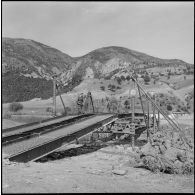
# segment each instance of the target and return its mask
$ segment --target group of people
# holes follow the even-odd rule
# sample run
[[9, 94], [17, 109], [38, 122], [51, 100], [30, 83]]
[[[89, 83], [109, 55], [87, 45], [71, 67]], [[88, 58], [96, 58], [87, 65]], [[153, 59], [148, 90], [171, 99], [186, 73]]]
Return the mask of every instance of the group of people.
[[93, 111], [94, 113], [94, 108], [93, 103], [92, 96], [91, 92], [88, 92], [87, 95], [84, 95], [82, 92], [78, 97], [77, 102], [78, 114], [84, 114], [86, 112], [90, 105], [91, 104]]

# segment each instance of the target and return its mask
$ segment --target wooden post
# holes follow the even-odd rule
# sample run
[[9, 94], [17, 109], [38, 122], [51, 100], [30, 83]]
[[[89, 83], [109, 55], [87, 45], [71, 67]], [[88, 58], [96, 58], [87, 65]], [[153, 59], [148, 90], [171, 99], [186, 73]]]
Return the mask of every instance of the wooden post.
[[53, 77], [53, 115], [56, 116], [56, 79], [57, 78]]
[[147, 121], [147, 141], [149, 141], [150, 136], [149, 132], [150, 124], [150, 116], [149, 109], [150, 103], [149, 105], [149, 100], [147, 100], [147, 113], [148, 111], [147, 116], [148, 114]]
[[[132, 126], [131, 126], [133, 129], [132, 128], [133, 132], [135, 132], [135, 122], [134, 124], [135, 120], [135, 94], [136, 96], [135, 92], [136, 94], [135, 87], [135, 83], [133, 80], [133, 88], [131, 92], [131, 101], [132, 107], [131, 105], [132, 109], [132, 122], [131, 120]], [[131, 135], [132, 141], [132, 148], [134, 151], [135, 143], [135, 133], [134, 133]]]
[[[155, 112], [155, 107], [153, 105], [153, 133], [155, 133], [155, 121], [156, 117]], [[153, 96], [155, 104], [156, 104], [156, 102], [155, 93]]]
[[61, 94], [59, 94], [62, 104], [63, 104], [64, 112], [65, 116], [67, 114], [64, 102], [61, 96]]
[[158, 110], [158, 128], [160, 131], [160, 112]]

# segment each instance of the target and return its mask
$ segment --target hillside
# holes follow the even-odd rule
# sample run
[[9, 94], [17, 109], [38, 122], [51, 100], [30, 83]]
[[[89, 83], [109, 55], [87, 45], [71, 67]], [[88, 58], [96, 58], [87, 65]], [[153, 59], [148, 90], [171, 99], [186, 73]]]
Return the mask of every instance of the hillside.
[[162, 59], [150, 56], [146, 54], [136, 51], [121, 47], [111, 46], [94, 50], [83, 56], [74, 58], [58, 50], [32, 40], [24, 39], [2, 38], [2, 72], [3, 102], [6, 103], [16, 101], [26, 101], [35, 98], [39, 98], [46, 99], [52, 96], [52, 85], [51, 81], [53, 73], [58, 75], [58, 79], [62, 84], [62, 93], [73, 90], [77, 86], [81, 84], [83, 80], [90, 79], [104, 79], [108, 80], [117, 79], [117, 83], [122, 77], [123, 81], [127, 76], [126, 68], [132, 69], [133, 66], [138, 74], [141, 70], [144, 75], [146, 70], [158, 68], [158, 72], [166, 71], [167, 68], [175, 68], [180, 67], [181, 70], [188, 71], [192, 71], [193, 66], [181, 60], [175, 59]]
[[147, 68], [161, 66], [159, 67], [170, 66], [176, 66], [176, 67], [180, 65], [185, 66], [190, 66], [190, 65], [181, 60], [173, 59], [169, 60], [165, 59], [156, 58], [140, 52], [121, 47], [112, 46], [110, 47], [106, 47], [98, 49], [95, 50], [83, 56], [76, 58], [76, 63], [73, 72], [77, 71], [78, 72], [84, 77], [95, 78], [99, 78], [110, 77], [116, 74], [121, 70], [125, 69], [125, 68], [129, 67], [131, 68], [134, 64], [136, 69], [143, 68]]
[[65, 54], [58, 50], [37, 42], [32, 40], [22, 39], [2, 38], [2, 67], [3, 73], [4, 73], [10, 70], [14, 70], [19, 69], [21, 73], [22, 72], [31, 74], [34, 73], [34, 75], [45, 77], [43, 73], [55, 73], [59, 74], [62, 70], [66, 70], [71, 67], [69, 66], [72, 64], [73, 60], [69, 55]]

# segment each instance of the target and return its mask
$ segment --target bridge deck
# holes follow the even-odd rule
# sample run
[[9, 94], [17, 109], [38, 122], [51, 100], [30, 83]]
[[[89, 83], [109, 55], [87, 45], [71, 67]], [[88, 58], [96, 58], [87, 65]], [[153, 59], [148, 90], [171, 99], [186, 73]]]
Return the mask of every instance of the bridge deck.
[[58, 117], [47, 120], [41, 121], [43, 122], [39, 122], [33, 123], [31, 126], [30, 124], [19, 126], [16, 128], [17, 127], [12, 128], [4, 129], [2, 133], [2, 137], [8, 136], [18, 133], [16, 134], [21, 133], [32, 130], [36, 128], [40, 128], [46, 126], [59, 122], [69, 119], [76, 117], [77, 116], [66, 116], [62, 117]]
[[55, 140], [58, 138], [70, 135], [87, 127], [102, 121], [109, 118], [113, 116], [112, 114], [108, 114], [106, 115], [97, 115], [87, 120], [83, 121], [81, 121], [72, 125], [50, 132], [46, 134], [40, 135], [39, 137], [35, 137], [25, 140], [22, 141], [18, 143], [14, 143], [10, 145], [4, 146], [1, 151], [9, 156], [10, 156], [21, 153], [25, 151], [27, 151], [33, 148], [35, 148], [46, 143], [51, 142], [53, 141], [51, 140]]

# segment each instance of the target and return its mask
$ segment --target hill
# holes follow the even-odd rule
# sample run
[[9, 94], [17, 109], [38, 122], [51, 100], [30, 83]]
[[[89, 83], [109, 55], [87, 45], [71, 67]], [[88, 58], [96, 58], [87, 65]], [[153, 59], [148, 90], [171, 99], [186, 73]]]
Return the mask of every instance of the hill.
[[19, 71], [26, 74], [28, 73], [33, 75], [32, 73], [38, 77], [42, 76], [43, 77], [45, 76], [44, 73], [51, 73], [49, 74], [56, 73], [58, 74], [62, 72], [60, 71], [66, 70], [68, 69], [74, 60], [69, 55], [65, 54], [58, 50], [54, 48], [52, 48], [43, 44], [32, 40], [24, 39], [2, 38], [2, 67], [3, 73], [4, 73], [11, 70], [21, 70]]
[[127, 76], [126, 68], [132, 70], [133, 66], [135, 70], [144, 74], [147, 69], [159, 68], [158, 72], [162, 72], [161, 68], [166, 69], [172, 67], [180, 67], [181, 70], [192, 71], [193, 66], [181, 60], [175, 59], [160, 59], [140, 52], [125, 48], [113, 46], [100, 48], [90, 52], [83, 56], [74, 58], [56, 49], [32, 40], [26, 39], [2, 38], [2, 75], [3, 101], [4, 103], [16, 101], [26, 101], [35, 98], [39, 98], [46, 99], [52, 96], [52, 75], [56, 74], [58, 75], [58, 79], [62, 84], [61, 88], [62, 92], [72, 91], [77, 86], [87, 79], [104, 79], [108, 80], [117, 79], [118, 83], [120, 79], [124, 80]]

